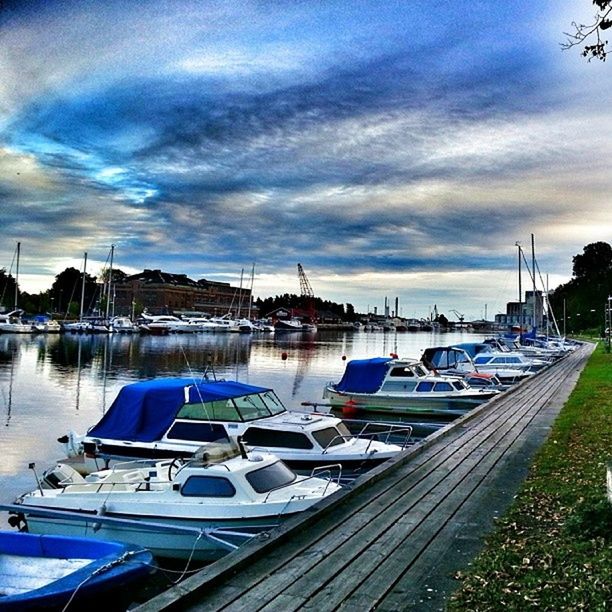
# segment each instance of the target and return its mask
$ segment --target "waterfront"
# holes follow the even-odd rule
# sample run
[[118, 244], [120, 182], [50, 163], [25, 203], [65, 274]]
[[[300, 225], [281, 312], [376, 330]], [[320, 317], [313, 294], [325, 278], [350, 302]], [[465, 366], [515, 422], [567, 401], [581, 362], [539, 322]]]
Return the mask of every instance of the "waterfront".
[[[1, 492], [0, 503], [11, 503], [18, 494], [34, 488], [36, 483], [28, 464], [35, 461], [38, 474], [63, 455], [57, 438], [71, 430], [83, 432], [99, 420], [124, 384], [137, 380], [161, 376], [192, 376], [199, 380], [207, 367], [218, 378], [236, 379], [242, 382], [274, 388], [288, 409], [306, 410], [301, 402], [321, 402], [324, 383], [341, 378], [347, 359], [389, 355], [394, 352], [403, 357], [417, 357], [427, 347], [477, 339], [482, 336], [466, 333], [437, 333], [329, 332], [310, 335], [288, 333], [273, 335], [214, 334], [190, 334], [165, 336], [91, 335], [0, 335], [0, 383], [2, 426], [0, 443], [3, 459], [0, 465]], [[437, 429], [443, 421], [407, 417], [406, 421], [415, 424], [415, 435], [421, 436]], [[374, 420], [383, 420], [379, 414]]]

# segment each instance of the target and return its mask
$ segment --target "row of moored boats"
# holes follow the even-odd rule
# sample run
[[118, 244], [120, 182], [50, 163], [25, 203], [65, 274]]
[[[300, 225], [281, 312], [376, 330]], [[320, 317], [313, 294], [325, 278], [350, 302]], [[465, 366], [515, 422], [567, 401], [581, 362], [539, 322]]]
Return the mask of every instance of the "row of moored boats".
[[[393, 457], [409, 447], [412, 430], [410, 426], [363, 422], [362, 430], [351, 432], [344, 421], [332, 412], [288, 411], [272, 389], [234, 381], [180, 378], [162, 378], [125, 385], [103, 418], [84, 434], [69, 433], [59, 439], [68, 457], [36, 476], [36, 487], [2, 508], [10, 513], [9, 522], [26, 538], [87, 538], [93, 551], [104, 541], [118, 541], [128, 548], [121, 554], [131, 556], [145, 550], [156, 556], [183, 559], [214, 560], [262, 531], [267, 531], [343, 489], [343, 470], [357, 474]], [[390, 357], [349, 361], [341, 381], [326, 385], [324, 395], [332, 409], [383, 412], [435, 412], [460, 406], [466, 409], [500, 394], [509, 386], [536, 374], [573, 348], [571, 344], [547, 341], [524, 346], [515, 339], [492, 339], [486, 342], [426, 349], [420, 361]], [[30, 593], [54, 587], [25, 587], [8, 590], [1, 602], [22, 601]], [[16, 537], [14, 532], [5, 532], [3, 538]], [[5, 558], [0, 542], [0, 562]], [[141, 562], [142, 567], [150, 566], [149, 560]]]

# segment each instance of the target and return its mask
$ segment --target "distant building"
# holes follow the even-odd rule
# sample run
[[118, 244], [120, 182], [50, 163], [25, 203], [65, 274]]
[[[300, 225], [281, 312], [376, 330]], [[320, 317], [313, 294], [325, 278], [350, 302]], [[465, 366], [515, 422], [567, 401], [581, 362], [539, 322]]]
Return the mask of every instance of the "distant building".
[[215, 316], [223, 315], [230, 312], [235, 316], [247, 316], [251, 304], [251, 315], [255, 316], [251, 302], [252, 298], [250, 289], [231, 286], [230, 284], [203, 279], [196, 281], [183, 274], [173, 274], [155, 270], [146, 269], [142, 272], [129, 276], [114, 286], [114, 310], [116, 314], [130, 315], [135, 308], [146, 309], [149, 314], [163, 314], [189, 312], [197, 312]]
[[[525, 302], [509, 302], [506, 306], [506, 314], [495, 314], [495, 322], [498, 327], [505, 327], [521, 326], [524, 328], [530, 328], [534, 326], [534, 291], [525, 291]], [[535, 323], [535, 327], [542, 327], [545, 321], [543, 304], [544, 300], [542, 291], [535, 291], [535, 297], [536, 302]]]

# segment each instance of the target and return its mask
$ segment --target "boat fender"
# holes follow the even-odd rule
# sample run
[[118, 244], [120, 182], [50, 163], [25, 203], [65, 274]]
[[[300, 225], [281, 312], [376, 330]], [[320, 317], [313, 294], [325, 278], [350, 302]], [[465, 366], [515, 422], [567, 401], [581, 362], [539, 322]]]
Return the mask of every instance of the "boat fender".
[[[107, 511], [107, 509], [106, 504], [102, 504], [96, 511], [96, 515], [101, 516], [102, 516], [106, 515]], [[94, 532], [96, 532], [102, 527], [101, 523], [96, 522], [92, 524], [92, 528]]]

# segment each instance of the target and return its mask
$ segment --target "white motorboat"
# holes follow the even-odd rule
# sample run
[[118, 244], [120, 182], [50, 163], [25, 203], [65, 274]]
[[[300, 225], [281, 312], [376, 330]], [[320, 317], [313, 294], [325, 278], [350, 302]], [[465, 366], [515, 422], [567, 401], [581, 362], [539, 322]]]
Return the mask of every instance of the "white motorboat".
[[262, 452], [272, 452], [296, 469], [309, 469], [322, 464], [339, 463], [352, 470], [374, 466], [394, 456], [408, 445], [412, 428], [405, 426], [365, 424], [359, 434], [353, 435], [339, 418], [328, 414], [288, 411], [272, 389], [245, 384], [235, 381], [196, 381], [186, 378], [161, 378], [125, 385], [101, 420], [82, 437], [71, 432], [59, 439], [69, 456], [83, 456], [85, 464], [80, 471], [99, 470], [110, 462], [130, 458], [148, 458], [189, 457], [204, 444], [216, 441], [241, 438], [249, 448]]
[[58, 321], [54, 320], [47, 316], [35, 316], [33, 323], [33, 330], [37, 333], [60, 333], [62, 330], [61, 324]]
[[110, 328], [113, 333], [122, 333], [127, 334], [136, 333], [139, 331], [138, 327], [134, 324], [130, 318], [126, 316], [116, 316], [111, 319], [110, 324]]
[[0, 332], [5, 333], [33, 333], [33, 327], [30, 323], [26, 323], [22, 321], [23, 310], [17, 309], [7, 313], [0, 314]]
[[143, 331], [155, 334], [176, 333], [192, 333], [196, 331], [201, 331], [187, 321], [172, 315], [150, 315], [144, 312], [140, 315], [144, 322], [139, 328]]
[[471, 388], [462, 377], [444, 375], [430, 372], [420, 361], [390, 358], [375, 358], [349, 361], [342, 379], [337, 383], [328, 383], [323, 395], [334, 407], [383, 412], [445, 412], [457, 409], [467, 409], [483, 402], [498, 394], [499, 390], [484, 388]]
[[204, 327], [204, 331], [219, 333], [230, 332], [238, 332], [239, 330], [237, 322], [228, 315], [225, 315], [220, 317], [210, 317], [209, 321]]
[[44, 473], [36, 489], [20, 496], [10, 508], [13, 513], [12, 522], [31, 532], [55, 535], [76, 535], [129, 543], [148, 548], [155, 556], [186, 559], [211, 560], [221, 556], [255, 534], [272, 529], [286, 519], [309, 508], [319, 501], [340, 490], [339, 475], [332, 479], [331, 468], [320, 469], [320, 475], [299, 476], [274, 455], [242, 452], [227, 454], [227, 444], [219, 454], [210, 449], [191, 461], [167, 460], [145, 465], [126, 465], [95, 473], [84, 477], [68, 466], [61, 464]]

